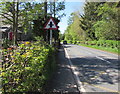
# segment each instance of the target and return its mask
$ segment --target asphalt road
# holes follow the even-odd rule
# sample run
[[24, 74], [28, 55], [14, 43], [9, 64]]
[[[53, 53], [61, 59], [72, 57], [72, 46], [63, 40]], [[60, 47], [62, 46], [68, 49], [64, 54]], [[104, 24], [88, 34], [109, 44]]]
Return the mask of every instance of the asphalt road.
[[77, 87], [76, 82], [74, 78], [74, 76], [71, 70], [69, 62], [65, 55], [65, 52], [62, 46], [59, 50], [58, 54], [57, 52], [57, 57], [56, 62], [57, 60], [56, 64], [57, 62], [56, 70], [54, 72], [54, 74], [53, 74], [51, 79], [47, 82], [47, 86], [45, 87], [47, 94], [79, 94], [79, 91]]
[[[90, 94], [94, 94], [92, 93], [95, 92], [95, 94], [99, 92], [99, 93], [104, 94], [102, 93], [109, 94], [120, 94], [120, 90], [118, 84], [120, 81], [120, 77], [118, 71], [119, 73], [118, 63], [120, 63], [118, 59], [118, 55], [103, 51], [81, 46], [69, 44], [65, 45], [63, 45], [66, 53], [66, 57], [67, 57], [71, 66], [73, 73], [74, 74], [80, 91], [83, 92], [93, 92]], [[113, 93], [113, 92], [117, 92], [118, 93]]]

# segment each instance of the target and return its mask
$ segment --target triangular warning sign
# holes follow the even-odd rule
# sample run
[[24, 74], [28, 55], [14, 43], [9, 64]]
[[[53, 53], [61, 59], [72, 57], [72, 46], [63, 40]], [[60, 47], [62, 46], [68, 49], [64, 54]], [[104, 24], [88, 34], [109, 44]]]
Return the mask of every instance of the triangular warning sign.
[[51, 16], [50, 18], [46, 24], [45, 23], [44, 29], [48, 29], [55, 30], [59, 28], [55, 25], [57, 24], [55, 23], [53, 18]]

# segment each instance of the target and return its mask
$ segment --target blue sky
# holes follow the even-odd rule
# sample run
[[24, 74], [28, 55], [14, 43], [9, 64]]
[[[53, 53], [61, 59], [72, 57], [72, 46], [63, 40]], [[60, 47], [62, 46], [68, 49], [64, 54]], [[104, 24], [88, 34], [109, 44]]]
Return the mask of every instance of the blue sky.
[[[65, 6], [65, 10], [63, 12], [67, 15], [61, 19], [59, 24], [58, 24], [60, 28], [59, 28], [62, 34], [63, 34], [65, 30], [66, 30], [68, 25], [67, 26], [67, 22], [71, 13], [75, 11], [80, 11], [80, 13], [83, 13], [83, 8], [85, 1], [86, 0], [65, 0]], [[43, 1], [41, 0], [34, 0], [37, 2]], [[46, 0], [49, 1], [53, 1], [51, 0]], [[60, 1], [64, 1], [64, 0], [60, 0]], [[58, 1], [59, 1], [59, 0], [58, 0]]]
[[66, 15], [66, 16], [62, 18], [59, 24], [59, 27], [61, 28], [59, 28], [62, 34], [63, 32], [64, 34], [64, 32], [67, 28], [68, 24], [67, 26], [67, 22], [71, 13], [75, 11], [80, 11], [80, 13], [83, 13], [83, 10], [84, 2], [65, 2], [65, 7], [67, 8], [63, 11]]

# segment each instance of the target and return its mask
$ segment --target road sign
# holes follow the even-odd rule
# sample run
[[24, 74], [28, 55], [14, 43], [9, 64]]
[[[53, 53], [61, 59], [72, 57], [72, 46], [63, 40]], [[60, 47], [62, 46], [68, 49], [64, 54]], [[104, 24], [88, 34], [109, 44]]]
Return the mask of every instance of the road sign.
[[51, 16], [50, 18], [46, 24], [45, 23], [44, 29], [48, 29], [53, 30], [59, 29], [58, 28], [53, 18]]

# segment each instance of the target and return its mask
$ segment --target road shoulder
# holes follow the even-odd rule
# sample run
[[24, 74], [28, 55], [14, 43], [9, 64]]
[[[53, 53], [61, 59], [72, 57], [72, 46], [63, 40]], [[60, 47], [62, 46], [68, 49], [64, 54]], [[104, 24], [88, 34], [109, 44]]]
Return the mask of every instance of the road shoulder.
[[69, 64], [68, 61], [68, 60], [65, 55], [64, 49], [62, 46], [59, 50], [57, 57], [57, 68], [53, 75], [52, 80], [51, 78], [49, 82], [48, 80], [48, 86], [47, 84], [46, 91], [49, 92], [61, 92], [65, 93], [68, 92], [72, 94], [72, 93], [79, 94], [79, 91], [78, 91], [76, 83], [73, 75]]

